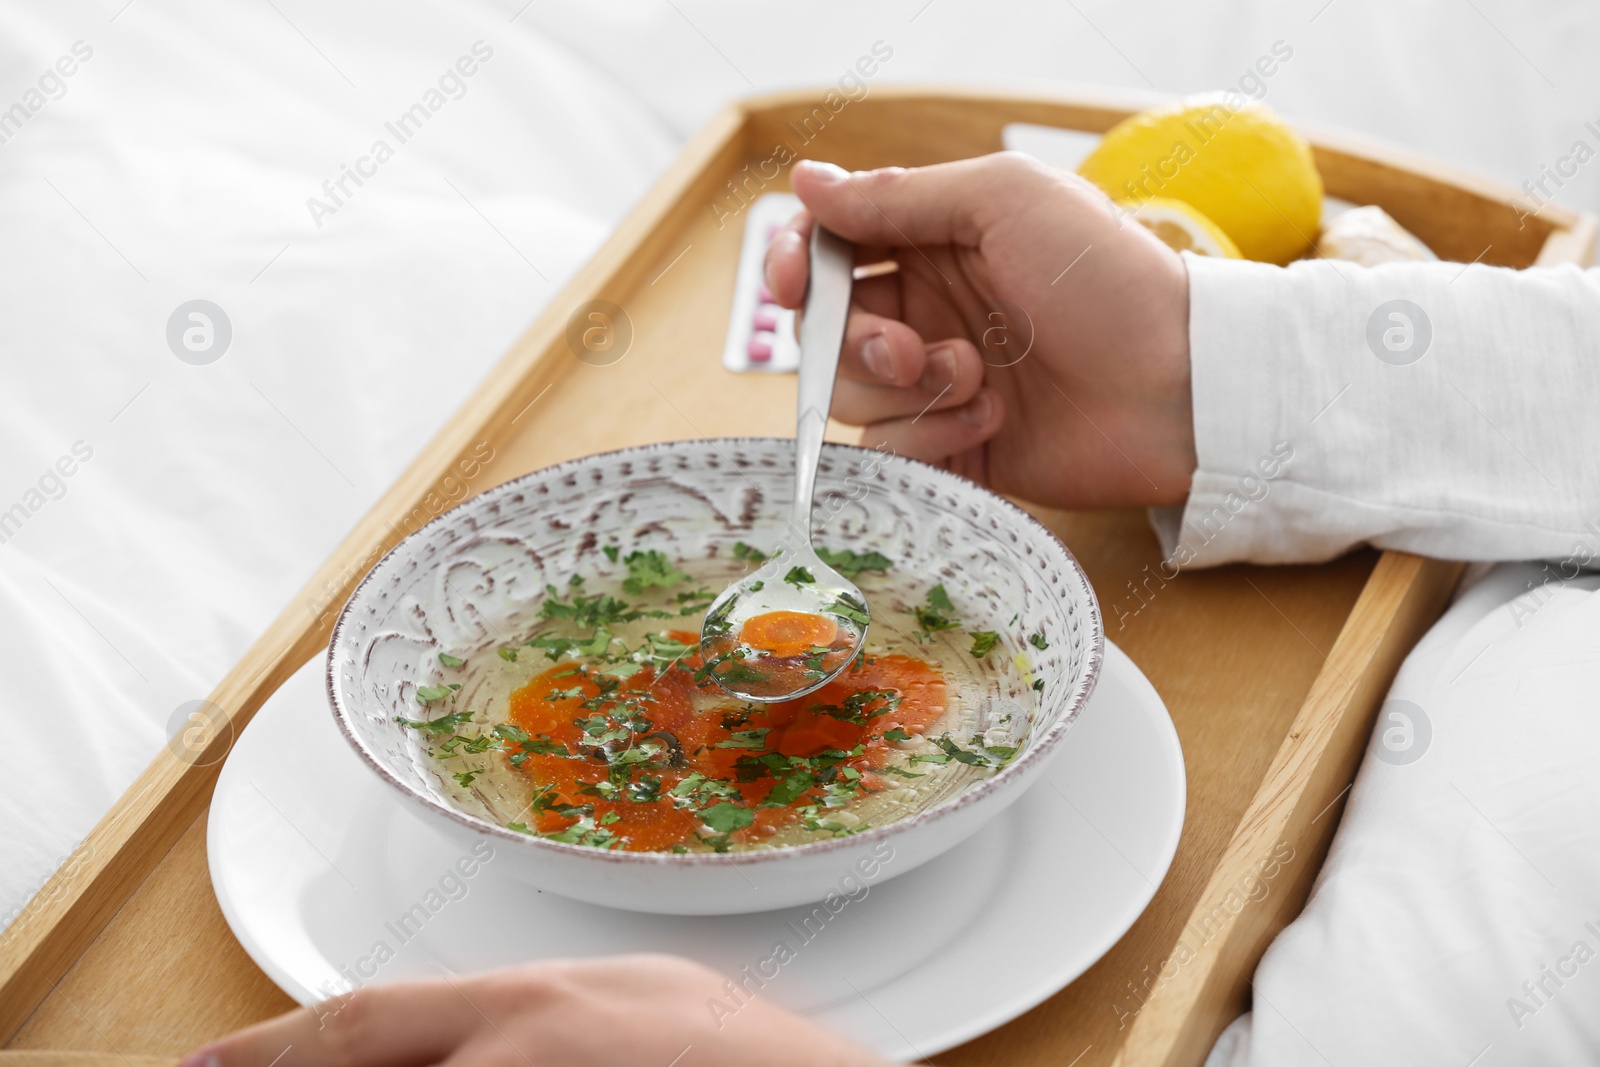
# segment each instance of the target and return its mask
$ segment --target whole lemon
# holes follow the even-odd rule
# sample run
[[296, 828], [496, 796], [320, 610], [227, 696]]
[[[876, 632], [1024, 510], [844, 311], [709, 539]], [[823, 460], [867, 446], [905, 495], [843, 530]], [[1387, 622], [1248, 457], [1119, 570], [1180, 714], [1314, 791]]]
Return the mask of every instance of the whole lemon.
[[1078, 171], [1115, 200], [1142, 203], [1154, 197], [1185, 202], [1221, 228], [1247, 259], [1284, 264], [1309, 250], [1319, 232], [1324, 188], [1307, 143], [1266, 105], [1233, 95], [1209, 94], [1139, 113], [1112, 128]]

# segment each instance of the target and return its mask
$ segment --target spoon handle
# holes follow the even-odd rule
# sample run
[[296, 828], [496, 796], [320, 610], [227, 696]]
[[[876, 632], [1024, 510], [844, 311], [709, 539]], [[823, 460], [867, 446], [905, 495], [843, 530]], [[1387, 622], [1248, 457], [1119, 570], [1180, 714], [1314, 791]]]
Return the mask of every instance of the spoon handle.
[[855, 245], [815, 224], [810, 243], [809, 281], [799, 333], [799, 349], [795, 496], [791, 522], [794, 534], [809, 544], [815, 477], [832, 398], [851, 297]]

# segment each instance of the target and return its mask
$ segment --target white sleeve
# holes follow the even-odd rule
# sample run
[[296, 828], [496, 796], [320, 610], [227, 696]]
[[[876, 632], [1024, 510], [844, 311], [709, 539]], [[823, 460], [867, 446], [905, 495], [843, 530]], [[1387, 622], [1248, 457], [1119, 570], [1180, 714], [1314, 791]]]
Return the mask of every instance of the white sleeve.
[[1392, 264], [1370, 269], [1334, 261], [1306, 261], [1283, 267], [1186, 255], [1190, 284], [1190, 340], [1197, 467], [1187, 505], [1151, 512], [1163, 549], [1176, 566], [1324, 560], [1362, 543], [1445, 558], [1490, 560], [1574, 558], [1583, 566], [1600, 554], [1600, 276], [1571, 266], [1520, 271], [1445, 263]]

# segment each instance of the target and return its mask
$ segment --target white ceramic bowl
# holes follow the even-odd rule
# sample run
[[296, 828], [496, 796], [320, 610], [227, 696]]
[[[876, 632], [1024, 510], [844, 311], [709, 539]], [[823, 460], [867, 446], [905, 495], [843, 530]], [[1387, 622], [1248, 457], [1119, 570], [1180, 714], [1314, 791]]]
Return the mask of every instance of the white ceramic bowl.
[[[1025, 725], [1011, 724], [1022, 748], [1003, 769], [935, 807], [855, 835], [778, 849], [718, 854], [623, 852], [554, 842], [505, 829], [471, 792], [456, 787], [397, 718], [416, 718], [415, 679], [427, 675], [440, 651], [491, 649], [534, 623], [546, 586], [605, 563], [601, 543], [659, 548], [682, 559], [703, 558], [739, 542], [779, 542], [791, 492], [793, 444], [789, 439], [748, 438], [675, 442], [594, 455], [528, 474], [466, 501], [401, 541], [361, 582], [338, 619], [330, 644], [326, 683], [335, 719], [362, 759], [421, 815], [468, 850], [485, 835], [495, 839], [497, 859], [535, 888], [618, 908], [676, 914], [728, 914], [793, 906], [909, 871], [967, 838], [1018, 798], [1052, 757], [1093, 690], [1105, 651], [1098, 601], [1081, 567], [1056, 537], [1018, 506], [942, 469], [880, 452], [840, 445], [825, 445], [818, 477], [815, 527], [829, 546], [880, 550], [907, 572], [944, 584], [971, 628], [1001, 631], [1006, 652], [1027, 651], [1042, 692], [1013, 683], [996, 700], [1029, 715]], [[1018, 637], [1042, 632], [1048, 649], [1023, 648]]]

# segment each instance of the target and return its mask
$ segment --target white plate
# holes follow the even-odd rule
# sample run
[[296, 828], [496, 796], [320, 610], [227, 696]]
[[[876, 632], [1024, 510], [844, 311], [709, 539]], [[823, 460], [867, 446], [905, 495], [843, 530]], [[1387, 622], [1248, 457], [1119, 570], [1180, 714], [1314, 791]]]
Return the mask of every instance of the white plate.
[[288, 995], [305, 1005], [365, 984], [477, 970], [545, 958], [658, 950], [692, 957], [732, 977], [773, 957], [778, 941], [794, 953], [760, 993], [890, 1058], [922, 1058], [973, 1038], [1027, 1011], [1084, 972], [1122, 936], [1149, 903], [1176, 850], [1185, 812], [1185, 775], [1179, 741], [1159, 696], [1127, 656], [1108, 642], [1105, 668], [1092, 699], [1039, 783], [976, 837], [902, 877], [850, 888], [855, 898], [821, 921], [805, 908], [728, 917], [682, 918], [614, 911], [535, 891], [496, 873], [492, 857], [461, 877], [459, 848], [424, 825], [361, 763], [338, 732], [326, 703], [321, 656], [292, 677], [264, 706], [238, 740], [218, 780], [208, 824], [208, 864], [222, 911], [245, 950]]

